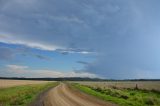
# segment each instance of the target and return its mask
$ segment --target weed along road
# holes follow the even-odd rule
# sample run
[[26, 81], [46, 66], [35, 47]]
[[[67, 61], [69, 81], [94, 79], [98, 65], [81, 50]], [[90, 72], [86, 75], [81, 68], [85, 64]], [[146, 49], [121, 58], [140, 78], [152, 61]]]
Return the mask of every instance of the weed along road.
[[40, 98], [40, 100], [38, 100], [34, 106], [117, 106], [111, 103], [105, 102], [96, 98], [83, 93], [77, 90], [75, 90], [71, 89], [68, 85], [64, 83], [60, 83], [57, 87], [51, 89]]

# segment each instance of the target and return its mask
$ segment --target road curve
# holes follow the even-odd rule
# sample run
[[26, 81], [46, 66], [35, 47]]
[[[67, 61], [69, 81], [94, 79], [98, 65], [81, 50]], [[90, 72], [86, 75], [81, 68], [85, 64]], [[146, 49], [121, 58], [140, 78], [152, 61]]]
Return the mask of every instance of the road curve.
[[40, 99], [36, 104], [33, 105], [36, 106], [117, 106], [111, 103], [105, 102], [96, 98], [80, 92], [76, 90], [71, 89], [67, 84], [61, 83], [57, 86], [58, 87], [53, 88], [50, 90], [44, 95]]

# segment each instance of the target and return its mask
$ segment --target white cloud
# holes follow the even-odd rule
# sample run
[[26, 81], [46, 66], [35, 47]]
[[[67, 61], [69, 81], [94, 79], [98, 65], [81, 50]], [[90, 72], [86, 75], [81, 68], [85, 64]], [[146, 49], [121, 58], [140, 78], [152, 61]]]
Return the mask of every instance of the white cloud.
[[88, 50], [89, 51], [81, 49], [75, 49], [69, 48], [67, 49], [57, 49], [57, 52], [59, 52], [63, 54], [65, 54], [72, 53], [70, 54], [74, 53], [85, 54], [93, 54], [95, 52], [92, 52]]
[[15, 65], [7, 65], [6, 67], [10, 69], [17, 70], [23, 70], [29, 67], [25, 66]]
[[31, 71], [33, 72], [29, 71], [31, 72], [28, 72], [33, 74], [32, 75], [27, 77], [51, 77], [55, 78], [62, 77], [88, 77], [93, 78], [98, 77], [94, 74], [93, 74], [86, 72], [81, 72], [79, 73], [72, 71], [63, 72], [50, 70], [33, 70]]
[[15, 74], [22, 74], [28, 72], [25, 70], [29, 67], [26, 66], [16, 65], [6, 65], [7, 71], [8, 71]]
[[53, 51], [57, 49], [58, 49], [62, 48], [54, 45], [45, 44], [37, 42], [29, 41], [17, 38], [14, 36], [4, 35], [0, 35], [0, 42], [10, 44], [24, 45], [25, 46], [38, 49], [45, 50]]
[[29, 69], [29, 67], [28, 66], [14, 65], [6, 65], [6, 71], [10, 74], [4, 76], [17, 77], [31, 77], [29, 78], [33, 77], [31, 78], [35, 77], [33, 78], [44, 77], [50, 77], [54, 78], [63, 77], [88, 77], [93, 78], [97, 77], [96, 75], [88, 72], [79, 72], [69, 71], [65, 72], [52, 70], [35, 70]]
[[58, 46], [51, 44], [39, 42], [30, 41], [22, 39], [20, 39], [15, 36], [3, 35], [4, 34], [0, 35], [0, 42], [8, 44], [23, 45], [28, 47], [42, 50], [51, 51], [56, 51], [62, 53], [74, 53], [85, 54], [89, 54], [94, 53], [86, 50], [74, 49], [70, 48], [72, 49], [68, 48], [70, 49], [67, 48]]

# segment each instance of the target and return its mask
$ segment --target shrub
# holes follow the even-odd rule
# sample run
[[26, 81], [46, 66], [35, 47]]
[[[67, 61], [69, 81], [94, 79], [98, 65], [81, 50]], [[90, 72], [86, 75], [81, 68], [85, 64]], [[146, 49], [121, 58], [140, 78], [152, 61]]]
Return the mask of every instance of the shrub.
[[147, 98], [144, 100], [145, 104], [150, 105], [154, 105], [156, 100], [154, 98], [150, 97], [148, 98]]

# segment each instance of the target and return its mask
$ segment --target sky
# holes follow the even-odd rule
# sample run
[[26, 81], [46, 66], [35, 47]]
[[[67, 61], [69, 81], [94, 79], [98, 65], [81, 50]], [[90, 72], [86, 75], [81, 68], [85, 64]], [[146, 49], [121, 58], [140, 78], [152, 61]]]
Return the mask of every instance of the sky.
[[143, 78], [156, 79], [160, 78], [160, 5], [160, 0], [0, 0], [0, 77], [84, 77], [114, 79], [138, 79]]

